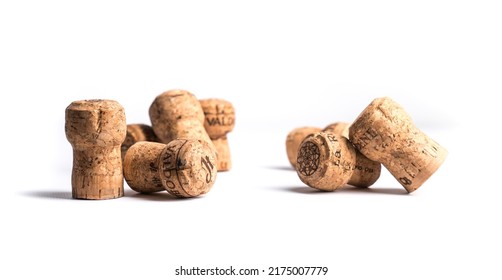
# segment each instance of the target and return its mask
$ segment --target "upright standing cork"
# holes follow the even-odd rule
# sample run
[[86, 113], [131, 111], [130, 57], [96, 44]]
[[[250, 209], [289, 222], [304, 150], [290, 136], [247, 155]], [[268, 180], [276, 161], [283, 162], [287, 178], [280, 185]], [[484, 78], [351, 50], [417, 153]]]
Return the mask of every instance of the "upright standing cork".
[[73, 148], [72, 193], [73, 198], [82, 199], [109, 199], [123, 196], [123, 179], [121, 153], [120, 147], [125, 138], [126, 132], [126, 123], [124, 109], [118, 102], [110, 100], [85, 100], [72, 102], [66, 109], [65, 114], [66, 119], [65, 128], [66, 136]]
[[314, 127], [302, 127], [291, 130], [288, 134], [286, 138], [286, 150], [289, 162], [294, 167], [296, 167], [297, 161], [298, 149], [300, 145], [305, 138], [307, 136], [314, 133], [320, 132], [322, 128]]
[[160, 142], [160, 141], [153, 131], [152, 127], [145, 124], [127, 124], [127, 130], [125, 139], [121, 146], [121, 150], [122, 160], [123, 160], [127, 151], [131, 146], [137, 142], [142, 141], [156, 142]]
[[131, 146], [127, 152], [124, 161], [124, 174], [126, 181], [131, 188], [137, 192], [148, 193], [166, 190], [171, 194], [178, 197], [195, 197], [206, 193], [210, 190], [214, 183], [216, 178], [216, 156], [212, 147], [205, 141], [190, 139], [177, 139], [166, 144], [150, 142], [138, 142]]
[[156, 97], [150, 107], [149, 112], [153, 130], [159, 139], [166, 144], [178, 138], [189, 139], [199, 139], [207, 142], [211, 146], [213, 145], [204, 127], [204, 114], [201, 106], [197, 98], [190, 92], [183, 90], [171, 90], [163, 93]]
[[221, 99], [202, 99], [200, 103], [205, 116], [204, 126], [216, 149], [217, 153], [217, 171], [227, 171], [231, 169], [232, 165], [230, 150], [226, 134], [233, 130], [235, 123], [235, 111], [233, 105], [228, 101]]
[[370, 159], [382, 163], [410, 194], [420, 187], [439, 167], [444, 161], [447, 155], [447, 151], [421, 131], [414, 125], [411, 118], [401, 106], [388, 97], [375, 99], [358, 117], [351, 125], [349, 131], [350, 140], [360, 152]]
[[296, 168], [299, 179], [310, 187], [326, 191], [333, 191], [347, 184], [359, 187], [368, 187], [374, 183], [379, 178], [381, 169], [380, 164], [370, 161], [361, 154], [358, 154], [350, 142], [345, 137], [324, 132], [319, 132], [308, 136], [304, 139], [299, 148]]

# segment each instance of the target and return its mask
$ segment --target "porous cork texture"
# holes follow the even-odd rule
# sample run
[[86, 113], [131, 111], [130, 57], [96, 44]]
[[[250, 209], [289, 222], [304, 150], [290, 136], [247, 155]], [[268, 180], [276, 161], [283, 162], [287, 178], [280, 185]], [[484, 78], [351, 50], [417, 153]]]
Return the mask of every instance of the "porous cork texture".
[[137, 142], [143, 141], [156, 142], [161, 142], [155, 134], [151, 126], [144, 124], [128, 124], [127, 126], [126, 135], [125, 139], [121, 146], [121, 150], [122, 160], [123, 160], [127, 151], [131, 146]]
[[205, 141], [192, 139], [176, 139], [165, 145], [165, 144], [150, 142], [138, 142], [131, 146], [127, 152], [124, 161], [124, 175], [127, 183], [134, 191], [145, 193], [155, 192], [163, 190], [167, 191], [172, 195], [185, 198], [198, 196], [207, 193], [212, 187], [216, 179], [216, 156], [213, 148]]
[[[364, 188], [368, 187], [372, 185], [376, 182], [380, 175], [381, 171], [381, 163], [373, 161], [369, 159], [362, 154], [356, 149], [356, 165], [353, 167], [355, 171], [350, 179], [349, 184], [357, 187]], [[327, 126], [322, 130], [325, 132], [349, 139], [349, 131], [350, 123], [344, 122], [336, 122]]]
[[373, 184], [378, 178], [380, 174], [380, 164], [371, 161], [359, 154], [345, 137], [324, 132], [319, 132], [306, 137], [300, 146], [298, 153], [296, 171], [302, 182], [313, 188], [325, 191], [333, 191], [347, 184], [359, 187], [367, 187]]
[[286, 150], [288, 159], [290, 163], [293, 167], [296, 167], [297, 162], [298, 150], [302, 142], [308, 135], [316, 133], [321, 131], [321, 128], [315, 127], [299, 127], [289, 132], [286, 138]]
[[347, 184], [352, 174], [352, 167], [356, 161], [354, 148], [349, 144], [347, 140], [328, 133], [320, 132], [306, 137], [301, 144], [298, 151], [296, 170], [302, 182], [313, 188], [326, 191], [332, 191]]
[[374, 99], [350, 126], [349, 133], [350, 140], [360, 152], [370, 159], [376, 161], [381, 162], [409, 193], [417, 189], [435, 172], [444, 161], [447, 155], [447, 151], [415, 126], [411, 118], [399, 104], [387, 97]]
[[126, 121], [123, 107], [117, 101], [96, 99], [92, 100], [73, 101], [65, 110], [65, 134], [73, 149], [72, 190], [72, 197], [78, 199], [92, 199], [96, 200], [123, 197], [123, 180], [121, 151], [120, 147], [125, 138], [126, 132]]
[[155, 98], [149, 109], [149, 114], [151, 121], [153, 130], [162, 143], [166, 144], [176, 139], [199, 139], [205, 141], [211, 145], [213, 145], [204, 127], [204, 114], [198, 99], [191, 93], [185, 90], [181, 90], [177, 89], [164, 92]]
[[231, 169], [232, 165], [230, 150], [227, 138], [227, 134], [233, 130], [235, 125], [235, 111], [233, 105], [228, 101], [221, 99], [211, 98], [213, 99], [204, 99], [200, 100], [200, 103], [205, 116], [204, 127], [215, 147], [217, 152], [217, 167], [218, 171], [227, 171]]
[[344, 122], [335, 122], [325, 127], [322, 131], [325, 132], [331, 133], [336, 135], [340, 135], [348, 139], [349, 137], [349, 131], [350, 123]]

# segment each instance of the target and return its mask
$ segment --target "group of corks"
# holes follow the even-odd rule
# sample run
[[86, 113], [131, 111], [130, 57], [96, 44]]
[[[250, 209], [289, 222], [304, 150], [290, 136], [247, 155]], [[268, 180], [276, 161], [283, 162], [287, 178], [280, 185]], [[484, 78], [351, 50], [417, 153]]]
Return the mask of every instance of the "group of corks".
[[131, 189], [143, 193], [148, 193], [166, 190], [175, 197], [194, 197], [207, 193], [214, 184], [217, 172], [231, 170], [231, 159], [226, 134], [235, 127], [235, 112], [231, 103], [222, 99], [207, 99], [199, 100], [190, 92], [183, 90], [169, 90], [157, 96], [150, 107], [149, 112], [152, 125], [138, 124], [127, 124], [124, 109], [116, 100], [85, 100], [72, 102], [66, 109], [65, 134], [73, 148], [72, 197], [79, 199], [108, 199], [122, 197], [124, 193], [123, 182], [124, 178]]
[[303, 127], [292, 130], [288, 135], [286, 141], [286, 148], [289, 161], [296, 170], [300, 180], [310, 187], [325, 191], [332, 191], [348, 184], [357, 187], [366, 188], [374, 184], [380, 176], [382, 163], [388, 170], [409, 193], [418, 189], [439, 167], [444, 161], [447, 155], [446, 149], [441, 146], [417, 128], [413, 123], [411, 118], [400, 105], [388, 97], [374, 99], [356, 119], [352, 124], [341, 122], [332, 124], [323, 129], [315, 127]]

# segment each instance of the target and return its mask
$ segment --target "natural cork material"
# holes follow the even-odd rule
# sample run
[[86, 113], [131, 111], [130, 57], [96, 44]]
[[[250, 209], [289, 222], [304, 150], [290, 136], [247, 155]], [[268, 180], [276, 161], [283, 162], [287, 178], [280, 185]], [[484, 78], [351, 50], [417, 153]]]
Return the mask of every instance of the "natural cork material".
[[331, 133], [336, 135], [340, 135], [348, 139], [349, 137], [349, 130], [350, 124], [345, 122], [335, 122], [325, 127], [325, 128], [321, 131]]
[[319, 132], [306, 137], [299, 148], [296, 169], [301, 181], [313, 188], [325, 191], [333, 191], [347, 184], [359, 187], [367, 187], [373, 184], [378, 178], [380, 174], [380, 164], [371, 161], [356, 152], [354, 148], [347, 139], [341, 136], [323, 132]]
[[233, 105], [228, 101], [221, 99], [201, 99], [200, 103], [205, 116], [204, 126], [207, 133], [215, 146], [217, 153], [217, 167], [218, 171], [227, 171], [231, 169], [232, 165], [230, 150], [226, 134], [233, 130], [235, 123], [235, 111]]
[[298, 149], [303, 140], [309, 135], [315, 133], [320, 132], [322, 128], [314, 127], [301, 127], [292, 130], [288, 134], [286, 140], [286, 150], [289, 162], [294, 167], [296, 167], [297, 161]]
[[66, 136], [73, 148], [72, 193], [72, 197], [78, 199], [108, 199], [123, 197], [123, 180], [121, 151], [120, 147], [125, 138], [126, 132], [126, 121], [123, 107], [117, 101], [107, 100], [85, 100], [72, 102], [65, 110], [65, 130]]
[[166, 144], [176, 139], [199, 139], [207, 142], [212, 146], [211, 140], [204, 128], [204, 114], [201, 106], [197, 98], [190, 92], [183, 90], [171, 90], [163, 93], [156, 97], [150, 107], [149, 112], [153, 130], [162, 143]]
[[447, 155], [447, 151], [421, 131], [414, 125], [411, 118], [401, 106], [388, 97], [376, 99], [365, 109], [351, 125], [349, 131], [350, 140], [360, 152], [370, 159], [382, 163], [410, 194], [420, 187], [439, 167], [444, 161]]
[[137, 142], [142, 141], [157, 142], [161, 142], [155, 134], [151, 126], [144, 124], [128, 124], [127, 127], [126, 136], [124, 141], [121, 146], [122, 161], [123, 160], [127, 151], [131, 146]]
[[131, 146], [127, 152], [124, 161], [124, 175], [127, 183], [134, 191], [145, 193], [155, 192], [163, 190], [167, 190], [172, 195], [179, 197], [195, 197], [206, 193], [210, 190], [214, 183], [216, 178], [216, 156], [212, 147], [205, 141], [190, 139], [176, 139], [165, 145], [165, 144], [150, 142], [138, 142]]

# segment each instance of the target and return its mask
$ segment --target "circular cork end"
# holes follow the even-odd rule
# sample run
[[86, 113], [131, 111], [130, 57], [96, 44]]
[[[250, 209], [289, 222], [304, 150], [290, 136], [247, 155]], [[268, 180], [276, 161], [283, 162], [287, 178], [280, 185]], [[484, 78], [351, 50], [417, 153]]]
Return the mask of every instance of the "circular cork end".
[[298, 151], [298, 155], [296, 169], [298, 175], [302, 182], [313, 188], [325, 191], [332, 191], [347, 184], [352, 175], [352, 168], [356, 160], [355, 151], [346, 138], [323, 132], [321, 132], [307, 136], [302, 142]]
[[197, 140], [177, 139], [167, 144], [159, 157], [158, 162], [160, 178], [164, 187], [169, 193], [178, 197], [195, 197], [207, 193], [211, 188], [215, 181], [217, 172], [216, 165], [216, 155], [214, 149], [204, 141]]
[[153, 131], [152, 127], [145, 124], [128, 124], [127, 126], [126, 135], [125, 139], [121, 146], [122, 159], [124, 159], [126, 153], [129, 148], [136, 143], [142, 141], [156, 142], [160, 142], [160, 141]]
[[124, 109], [117, 101], [109, 100], [93, 99], [95, 100], [84, 100], [72, 102], [66, 109], [65, 114], [66, 123], [65, 124], [65, 131], [68, 141], [74, 146], [102, 146], [102, 147], [119, 145], [124, 141], [126, 133], [126, 126]]
[[150, 107], [149, 112], [153, 130], [159, 139], [164, 143], [168, 143], [173, 140], [178, 138], [197, 139], [201, 139], [209, 142], [209, 137], [203, 127], [204, 119], [204, 114], [201, 106], [197, 98], [190, 92], [183, 90], [171, 90], [163, 93], [156, 97]]
[[235, 125], [235, 111], [232, 103], [222, 99], [214, 99], [204, 99], [200, 100], [200, 103], [205, 116], [204, 126], [208, 134], [211, 139], [216, 139], [225, 136], [229, 132], [233, 130]]
[[296, 166], [297, 162], [298, 149], [303, 140], [309, 135], [316, 133], [321, 131], [321, 129], [317, 127], [301, 127], [292, 130], [288, 134], [286, 140], [286, 150], [289, 162], [294, 167]]
[[335, 122], [325, 127], [322, 131], [325, 132], [337, 135], [340, 135], [346, 138], [350, 137], [349, 136], [349, 131], [350, 123], [342, 122]]

